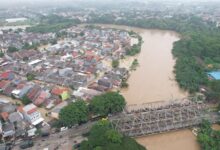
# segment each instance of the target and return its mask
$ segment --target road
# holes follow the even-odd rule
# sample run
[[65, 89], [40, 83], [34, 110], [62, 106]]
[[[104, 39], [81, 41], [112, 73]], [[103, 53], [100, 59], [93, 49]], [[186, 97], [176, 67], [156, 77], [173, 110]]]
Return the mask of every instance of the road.
[[[50, 150], [60, 150], [58, 149], [67, 150], [72, 150], [72, 147], [76, 140], [78, 144], [79, 143], [87, 138], [82, 137], [82, 134], [87, 133], [90, 129], [96, 122], [88, 122], [88, 123], [81, 125], [81, 126], [66, 130], [66, 131], [61, 132], [52, 134], [48, 137], [41, 137], [34, 139], [33, 138], [34, 144], [34, 146], [26, 150], [44, 150], [42, 149], [47, 148]], [[13, 149], [14, 150], [20, 150], [19, 145], [18, 143]]]

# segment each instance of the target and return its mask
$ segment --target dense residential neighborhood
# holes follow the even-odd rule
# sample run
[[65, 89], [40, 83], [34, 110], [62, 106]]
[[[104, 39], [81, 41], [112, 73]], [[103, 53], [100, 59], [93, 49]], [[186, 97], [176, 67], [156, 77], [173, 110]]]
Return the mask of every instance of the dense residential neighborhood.
[[[7, 96], [5, 99], [0, 99], [0, 113], [2, 119], [0, 129], [1, 138], [5, 141], [9, 141], [22, 138], [35, 136], [36, 131], [50, 128], [49, 122], [54, 119], [59, 119], [59, 111], [70, 103], [78, 99], [84, 100], [87, 102], [95, 96], [100, 95], [105, 92], [121, 88], [122, 80], [126, 80], [129, 76], [129, 69], [119, 67], [113, 68], [111, 64], [113, 60], [117, 60], [126, 55], [126, 51], [132, 46], [131, 41], [131, 37], [127, 31], [96, 27], [85, 26], [73, 27], [59, 31], [67, 33], [54, 44], [48, 43], [42, 47], [42, 42], [56, 37], [53, 33], [45, 34], [38, 34], [22, 31], [18, 33], [14, 30], [6, 32], [4, 30], [1, 35], [2, 40], [0, 45], [5, 54], [0, 60], [0, 88], [1, 94]], [[28, 46], [34, 45], [31, 41], [35, 41], [39, 46], [35, 49], [22, 49], [24, 41], [27, 42], [29, 39]], [[9, 52], [9, 48], [12, 44], [17, 50], [13, 52]], [[43, 113], [39, 108], [44, 109]], [[19, 37], [13, 36], [18, 34]]]

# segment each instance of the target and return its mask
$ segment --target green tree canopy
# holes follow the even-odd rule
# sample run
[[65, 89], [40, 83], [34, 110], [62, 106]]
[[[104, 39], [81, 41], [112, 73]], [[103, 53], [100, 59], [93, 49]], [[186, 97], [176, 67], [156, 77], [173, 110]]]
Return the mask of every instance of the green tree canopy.
[[8, 47], [8, 52], [11, 53], [18, 51], [19, 50], [15, 47], [11, 46]]
[[197, 139], [201, 146], [202, 150], [219, 150], [220, 146], [220, 131], [216, 131], [211, 128], [211, 124], [207, 121], [203, 121], [200, 127], [199, 133], [198, 134]]
[[26, 76], [27, 80], [30, 81], [34, 80], [35, 79], [35, 75], [31, 73], [28, 73]]
[[124, 97], [117, 92], [107, 92], [107, 93], [97, 96], [94, 97], [91, 101], [90, 105], [90, 109], [94, 114], [99, 115], [108, 115], [110, 113], [114, 113], [121, 112], [125, 106], [126, 104]]
[[80, 150], [146, 150], [143, 146], [139, 145], [134, 139], [124, 136], [118, 132], [111, 128], [111, 126], [109, 122], [107, 121], [99, 121], [99, 122], [95, 124], [89, 132], [88, 141], [83, 141], [81, 144]]
[[76, 124], [80, 124], [87, 121], [88, 119], [88, 108], [86, 104], [83, 100], [78, 100], [75, 102], [70, 104], [62, 109], [61, 110], [59, 114], [59, 117], [61, 124], [62, 122], [64, 126], [71, 126]]
[[119, 65], [119, 60], [113, 60], [112, 62], [112, 66], [113, 68], [117, 68]]
[[30, 104], [32, 101], [25, 95], [21, 100], [24, 105]]

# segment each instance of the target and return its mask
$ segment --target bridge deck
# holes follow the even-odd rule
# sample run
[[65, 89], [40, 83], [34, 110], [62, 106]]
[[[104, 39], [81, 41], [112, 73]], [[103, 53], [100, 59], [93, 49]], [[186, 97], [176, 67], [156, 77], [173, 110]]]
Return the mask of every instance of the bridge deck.
[[132, 137], [145, 135], [150, 134], [159, 133], [193, 126], [200, 124], [203, 119], [204, 119], [205, 105], [202, 103], [194, 103], [190, 101], [186, 101], [184, 102], [180, 102], [182, 103], [176, 102], [166, 103], [166, 105], [160, 105], [156, 104], [156, 106], [151, 105], [144, 105], [148, 107], [143, 107], [140, 109], [130, 110], [125, 112], [116, 118], [110, 120], [114, 128], [124, 134]]

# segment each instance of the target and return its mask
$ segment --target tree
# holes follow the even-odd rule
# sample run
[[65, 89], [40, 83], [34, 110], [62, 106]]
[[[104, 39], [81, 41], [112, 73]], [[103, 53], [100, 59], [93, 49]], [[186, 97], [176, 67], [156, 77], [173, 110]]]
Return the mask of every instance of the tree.
[[15, 47], [11, 46], [8, 47], [8, 52], [11, 53], [18, 51], [19, 50]]
[[117, 68], [119, 65], [119, 60], [113, 60], [112, 62], [112, 66], [113, 68]]
[[130, 85], [127, 83], [127, 80], [123, 79], [122, 78], [121, 87], [122, 88], [126, 88]]
[[49, 15], [47, 16], [43, 16], [40, 18], [41, 20], [39, 24], [35, 26], [28, 27], [26, 30], [28, 32], [44, 33], [48, 33], [51, 32], [56, 33], [63, 29], [68, 28], [81, 22], [80, 21], [79, 19], [71, 19], [56, 15]]
[[53, 39], [49, 42], [53, 45], [57, 44], [57, 40], [55, 39]]
[[145, 150], [145, 148], [137, 143], [134, 139], [124, 136], [112, 128], [109, 122], [107, 121], [99, 121], [92, 127], [89, 133], [87, 141], [83, 141], [81, 144], [80, 150]]
[[84, 101], [82, 100], [78, 100], [75, 102], [70, 104], [62, 109], [61, 110], [59, 114], [59, 118], [60, 122], [62, 122], [64, 126], [69, 126], [69, 127], [74, 125], [76, 124], [80, 124], [86, 122], [88, 119], [88, 107]]
[[0, 52], [0, 56], [1, 58], [4, 57], [4, 54], [1, 50]]
[[97, 96], [96, 96], [92, 99], [89, 107], [92, 112], [97, 115], [103, 115], [103, 116], [107, 115], [111, 113], [115, 113], [120, 112], [122, 111], [126, 104], [124, 97], [117, 92], [107, 92], [107, 93]]
[[122, 138], [123, 136], [119, 133], [116, 131], [112, 129], [111, 129], [106, 132], [106, 136], [108, 140], [109, 141], [113, 143], [121, 143], [122, 142]]
[[25, 95], [21, 100], [24, 105], [30, 104], [32, 101]]
[[211, 128], [211, 124], [207, 121], [203, 121], [201, 125], [200, 124], [200, 129], [198, 133], [197, 139], [201, 146], [202, 150], [219, 150], [220, 146], [220, 132], [218, 131], [216, 131]]
[[85, 33], [84, 32], [80, 32], [80, 36], [84, 36]]
[[28, 73], [26, 76], [27, 80], [30, 81], [34, 80], [35, 79], [35, 75], [31, 73]]

